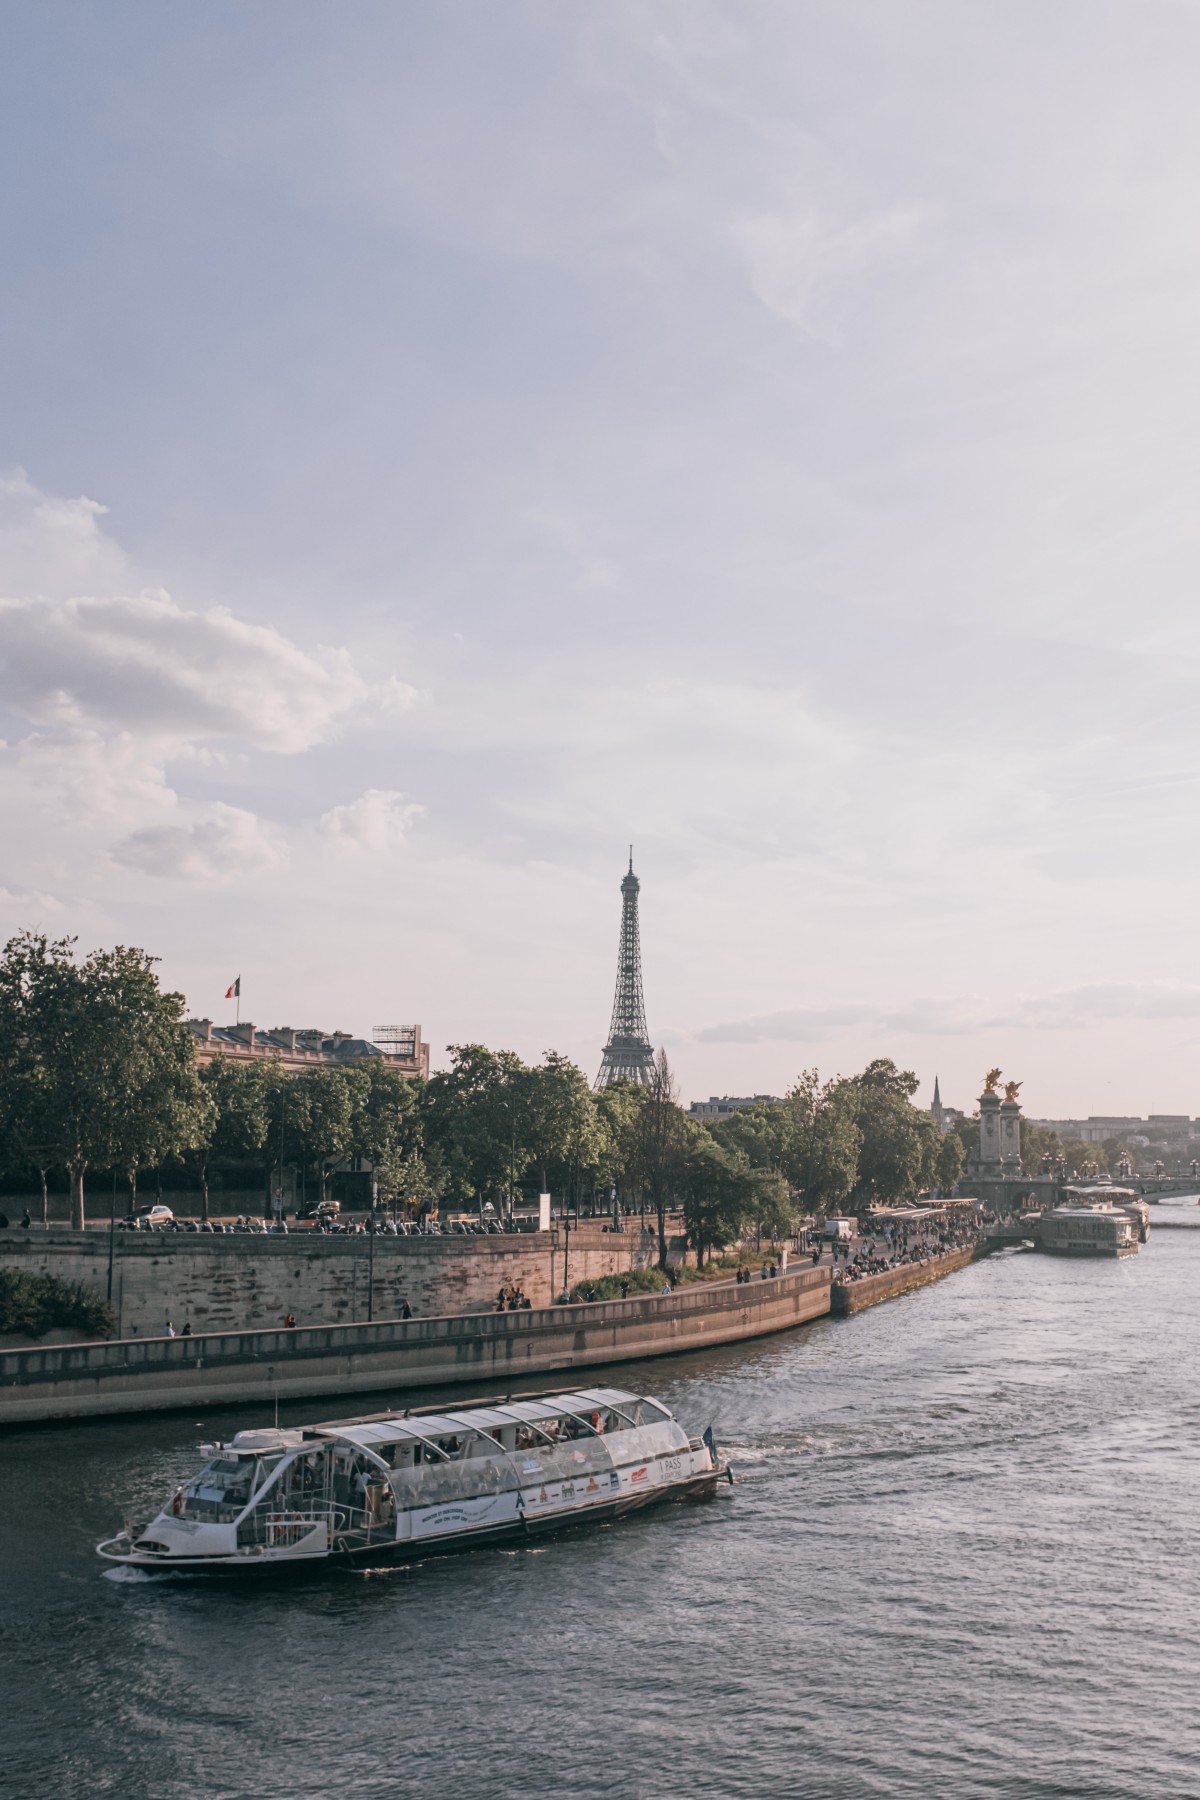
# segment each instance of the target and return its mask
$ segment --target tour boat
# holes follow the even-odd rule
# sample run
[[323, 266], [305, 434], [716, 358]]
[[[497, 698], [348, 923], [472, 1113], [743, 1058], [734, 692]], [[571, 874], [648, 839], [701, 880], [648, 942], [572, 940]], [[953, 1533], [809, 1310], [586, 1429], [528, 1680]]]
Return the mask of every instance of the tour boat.
[[585, 1520], [615, 1518], [657, 1502], [706, 1495], [726, 1472], [710, 1431], [691, 1439], [664, 1405], [649, 1396], [597, 1388], [547, 1397], [479, 1403], [454, 1411], [409, 1410], [302, 1428], [247, 1430], [225, 1443], [201, 1444], [206, 1463], [143, 1530], [130, 1527], [98, 1546], [99, 1555], [113, 1563], [191, 1571], [241, 1571], [327, 1560], [358, 1561], [508, 1540], [523, 1540]]
[[1127, 1210], [1099, 1202], [1067, 1204], [1042, 1213], [1036, 1235], [1037, 1247], [1043, 1251], [1057, 1255], [1125, 1258], [1138, 1254], [1139, 1237], [1135, 1221]]

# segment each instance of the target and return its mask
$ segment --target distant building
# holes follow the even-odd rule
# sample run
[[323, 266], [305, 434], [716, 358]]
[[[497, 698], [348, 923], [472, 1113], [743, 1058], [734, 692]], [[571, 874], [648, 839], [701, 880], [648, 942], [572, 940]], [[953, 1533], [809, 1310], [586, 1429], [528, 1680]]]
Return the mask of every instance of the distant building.
[[929, 1111], [940, 1131], [946, 1136], [955, 1129], [956, 1123], [965, 1116], [961, 1109], [946, 1106], [941, 1102], [939, 1079], [935, 1073], [935, 1084], [933, 1098]]
[[1102, 1143], [1111, 1139], [1163, 1143], [1187, 1143], [1200, 1135], [1200, 1122], [1190, 1120], [1187, 1115], [1151, 1115], [1147, 1118], [1124, 1115], [1090, 1115], [1086, 1118], [1029, 1120], [1031, 1124], [1051, 1128], [1061, 1138], [1090, 1143]]
[[289, 1074], [312, 1068], [351, 1067], [376, 1057], [410, 1077], [429, 1077], [430, 1046], [422, 1039], [420, 1026], [378, 1029], [379, 1043], [343, 1032], [327, 1033], [318, 1029], [275, 1028], [261, 1031], [248, 1022], [229, 1027], [214, 1026], [210, 1020], [187, 1020], [187, 1024], [196, 1039], [197, 1061], [203, 1064], [221, 1056], [242, 1060], [275, 1058]]
[[708, 1101], [692, 1101], [688, 1113], [695, 1118], [713, 1119], [750, 1108], [760, 1103], [770, 1105], [781, 1104], [780, 1098], [769, 1094], [757, 1094], [749, 1097], [711, 1096]]

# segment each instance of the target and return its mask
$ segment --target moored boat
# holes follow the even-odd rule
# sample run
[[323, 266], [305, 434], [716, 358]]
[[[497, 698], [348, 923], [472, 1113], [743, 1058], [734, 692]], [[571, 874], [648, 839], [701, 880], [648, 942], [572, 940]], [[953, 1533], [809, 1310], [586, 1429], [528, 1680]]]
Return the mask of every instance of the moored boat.
[[1138, 1253], [1139, 1237], [1135, 1221], [1127, 1210], [1101, 1202], [1082, 1204], [1077, 1202], [1058, 1207], [1042, 1214], [1036, 1230], [1036, 1244], [1040, 1250], [1057, 1255], [1100, 1257], [1129, 1257]]
[[586, 1520], [618, 1517], [653, 1503], [710, 1494], [725, 1471], [710, 1432], [693, 1439], [653, 1397], [606, 1388], [438, 1411], [391, 1413], [297, 1429], [240, 1431], [230, 1442], [200, 1446], [207, 1461], [145, 1528], [127, 1528], [96, 1547], [101, 1557], [118, 1564], [192, 1571], [243, 1571], [283, 1565], [410, 1556], [431, 1550], [533, 1536]]

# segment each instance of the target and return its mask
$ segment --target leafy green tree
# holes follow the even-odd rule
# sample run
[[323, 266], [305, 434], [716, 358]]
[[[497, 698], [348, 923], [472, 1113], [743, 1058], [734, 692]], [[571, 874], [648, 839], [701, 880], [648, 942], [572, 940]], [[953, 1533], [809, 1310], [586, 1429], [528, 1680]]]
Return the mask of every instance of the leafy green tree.
[[862, 1137], [855, 1194], [861, 1200], [888, 1203], [916, 1193], [926, 1179], [933, 1149], [927, 1129], [934, 1121], [911, 1105], [910, 1097], [920, 1083], [911, 1071], [900, 1071], [890, 1059], [877, 1059], [850, 1082], [855, 1122]]
[[939, 1133], [932, 1169], [931, 1183], [944, 1193], [953, 1189], [960, 1179], [965, 1160], [960, 1138], [954, 1133]]
[[[284, 1144], [294, 1146], [300, 1160], [316, 1172], [322, 1202], [328, 1198], [328, 1182], [333, 1164], [350, 1155], [354, 1141], [356, 1114], [360, 1098], [356, 1072], [338, 1068], [313, 1068], [284, 1079], [286, 1086], [279, 1096]], [[286, 1148], [279, 1159], [281, 1180]]]
[[353, 1125], [351, 1154], [371, 1160], [378, 1196], [385, 1206], [421, 1209], [439, 1199], [446, 1181], [438, 1159], [426, 1146], [423, 1084], [375, 1058], [357, 1070], [356, 1108]]
[[667, 1268], [666, 1215], [671, 1201], [682, 1184], [689, 1141], [687, 1123], [678, 1103], [678, 1090], [665, 1049], [660, 1048], [656, 1056], [653, 1078], [646, 1090], [639, 1110], [636, 1149], [637, 1166], [655, 1214], [658, 1239], [659, 1267]]
[[574, 1063], [557, 1052], [547, 1051], [541, 1063], [527, 1071], [521, 1081], [522, 1136], [530, 1163], [539, 1170], [543, 1192], [549, 1192], [553, 1181], [564, 1191], [578, 1185], [583, 1175], [597, 1176], [608, 1145], [600, 1113], [585, 1075]]
[[199, 1076], [204, 1105], [195, 1142], [183, 1156], [184, 1164], [194, 1172], [200, 1185], [202, 1218], [208, 1220], [210, 1204], [209, 1174], [212, 1163], [236, 1163], [264, 1156], [273, 1118], [278, 1117], [279, 1084], [287, 1079], [275, 1058], [241, 1059], [217, 1055], [200, 1069]]
[[855, 1187], [863, 1138], [857, 1122], [857, 1100], [844, 1080], [830, 1081], [821, 1086], [816, 1068], [803, 1072], [786, 1097], [783, 1106], [787, 1121], [783, 1168], [804, 1209], [821, 1219], [841, 1206]]
[[10, 940], [0, 958], [0, 1114], [11, 1123], [30, 1106], [45, 1132], [48, 1157], [70, 1176], [72, 1224], [81, 1229], [85, 1222], [84, 1177], [89, 1167], [128, 1165], [130, 1158], [162, 1157], [188, 1147], [199, 1127], [199, 1091], [192, 1036], [183, 1023], [183, 995], [162, 992], [153, 969], [156, 959], [139, 949], [123, 947], [95, 951], [77, 963], [72, 938], [54, 942], [28, 931]]
[[464, 1198], [494, 1193], [499, 1201], [512, 1178], [520, 1179], [530, 1160], [524, 1135], [531, 1126], [525, 1081], [529, 1071], [520, 1058], [510, 1051], [495, 1052], [478, 1044], [450, 1046], [451, 1067], [432, 1076], [424, 1094], [425, 1126], [428, 1144], [439, 1153], [449, 1192]]
[[642, 1191], [640, 1150], [641, 1142], [641, 1113], [646, 1097], [646, 1089], [634, 1083], [622, 1081], [600, 1090], [595, 1096], [599, 1146], [595, 1177], [599, 1185], [605, 1188], [616, 1188], [621, 1201], [632, 1203]]

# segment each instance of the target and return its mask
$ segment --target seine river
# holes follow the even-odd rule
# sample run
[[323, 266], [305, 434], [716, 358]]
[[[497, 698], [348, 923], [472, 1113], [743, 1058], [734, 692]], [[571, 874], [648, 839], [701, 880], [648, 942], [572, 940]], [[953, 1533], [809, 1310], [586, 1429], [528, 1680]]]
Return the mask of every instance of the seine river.
[[[369, 1577], [325, 1571], [283, 1588], [233, 1592], [168, 1578], [111, 1579], [92, 1548], [129, 1511], [143, 1515], [195, 1466], [197, 1438], [256, 1422], [246, 1411], [25, 1431], [0, 1438], [0, 1790], [32, 1800], [114, 1795], [129, 1800], [290, 1800], [300, 1796], [709, 1796], [1155, 1797], [1200, 1795], [1200, 1562], [1195, 1549], [1200, 1472], [1200, 1232], [1161, 1230], [1136, 1260], [1092, 1265], [1006, 1254], [843, 1324], [823, 1323], [737, 1351], [628, 1368], [616, 1380], [662, 1394], [692, 1429], [712, 1422], [740, 1477], [714, 1501], [562, 1538], [534, 1550], [484, 1551]], [[315, 1401], [287, 1409], [288, 1422], [337, 1413]], [[1200, 1222], [1195, 1203], [1155, 1211]]]

